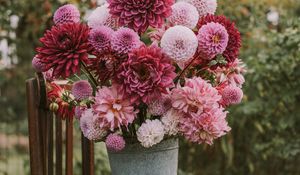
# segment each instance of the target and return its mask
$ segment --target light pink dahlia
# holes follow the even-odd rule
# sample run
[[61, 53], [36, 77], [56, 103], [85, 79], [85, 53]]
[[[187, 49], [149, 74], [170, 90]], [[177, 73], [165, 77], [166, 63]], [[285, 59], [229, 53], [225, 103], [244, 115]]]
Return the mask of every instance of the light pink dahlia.
[[147, 46], [143, 46], [129, 53], [128, 58], [125, 62], [123, 62], [116, 74], [114, 83], [118, 84], [119, 88], [123, 90], [125, 96], [130, 99], [132, 103], [140, 103], [141, 101], [147, 104], [153, 100], [160, 98], [163, 94], [167, 94], [167, 88], [173, 87], [173, 80], [176, 76], [175, 72], [175, 67], [171, 63], [170, 59], [163, 53], [159, 47], [153, 45], [148, 47]]
[[126, 145], [124, 138], [121, 136], [117, 134], [109, 134], [106, 139], [105, 142], [106, 146], [108, 150], [114, 152], [118, 152], [124, 149], [125, 147], [125, 143]]
[[100, 127], [99, 121], [99, 117], [93, 113], [92, 109], [86, 109], [82, 114], [80, 120], [80, 127], [82, 132], [84, 136], [90, 140], [100, 140], [104, 138], [107, 134], [106, 128]]
[[136, 116], [137, 110], [136, 112], [129, 100], [130, 99], [124, 98], [123, 93], [119, 91], [116, 87], [112, 86], [114, 87], [103, 87], [97, 91], [95, 98], [95, 103], [92, 107], [95, 113], [99, 116], [100, 125], [101, 129], [103, 127], [108, 128], [113, 131], [114, 129], [119, 128], [122, 126], [126, 127], [129, 125], [128, 124], [132, 123]]
[[92, 45], [96, 52], [97, 52], [100, 54], [104, 52], [106, 52], [110, 50], [111, 46], [111, 39], [114, 32], [111, 28], [105, 26], [101, 26], [96, 28], [95, 28], [90, 31], [89, 36], [89, 43]]
[[185, 26], [191, 29], [195, 28], [198, 22], [199, 18], [199, 14], [196, 8], [192, 5], [188, 3], [184, 2], [176, 2], [172, 7], [172, 14], [168, 19], [169, 22], [173, 25], [180, 25]]
[[165, 95], [163, 95], [163, 96], [157, 99], [155, 99], [148, 104], [148, 112], [153, 115], [158, 116], [162, 115], [168, 111], [172, 106], [171, 102], [171, 98], [169, 96]]
[[76, 6], [75, 6], [71, 4], [66, 4], [68, 5], [64, 5], [57, 9], [54, 14], [53, 20], [56, 25], [60, 25], [61, 24], [73, 22], [74, 23], [78, 23], [80, 20], [80, 13]]
[[224, 26], [218, 23], [217, 23], [212, 22], [205, 25], [200, 28], [197, 36], [199, 43], [198, 50], [201, 55], [203, 59], [208, 59], [208, 60], [212, 59], [219, 54], [222, 54], [226, 49], [228, 42], [229, 36]]
[[161, 47], [164, 52], [173, 60], [178, 63], [186, 62], [187, 61], [191, 59], [194, 55], [197, 49], [198, 45], [198, 41], [196, 36], [192, 30], [186, 27], [182, 26], [175, 26], [170, 28], [166, 31], [162, 37], [161, 42]]
[[222, 96], [222, 103], [226, 106], [233, 104], [237, 104], [241, 103], [243, 96], [243, 91], [239, 87], [232, 85], [228, 85], [230, 86], [227, 86], [223, 89], [220, 91], [220, 93]]
[[164, 132], [164, 127], [162, 123], [158, 119], [152, 120], [147, 119], [140, 127], [137, 132], [137, 138], [143, 147], [147, 148], [151, 147], [156, 144], [160, 143], [163, 139], [165, 133]]
[[184, 87], [178, 87], [172, 90], [171, 98], [172, 98], [172, 107], [180, 111], [188, 114], [194, 116], [200, 115], [212, 109], [212, 108], [219, 107], [219, 101], [221, 100], [221, 96], [218, 94], [218, 90], [211, 85], [211, 84], [199, 77], [195, 77], [191, 79], [187, 79]]
[[216, 12], [217, 6], [217, 0], [184, 0], [184, 1], [189, 3], [195, 6], [197, 9], [199, 13], [200, 17], [204, 16], [208, 14], [214, 14]]
[[93, 90], [90, 84], [87, 80], [82, 80], [75, 82], [72, 87], [72, 93], [77, 100], [82, 100], [88, 98], [93, 95], [92, 94]]
[[113, 29], [116, 29], [118, 26], [118, 22], [117, 18], [114, 17], [109, 13], [108, 4], [105, 4], [101, 6], [96, 8], [90, 15], [87, 19], [87, 23], [90, 28], [97, 28], [101, 26], [105, 26], [109, 27]]
[[87, 108], [86, 106], [76, 106], [75, 109], [75, 117], [78, 119], [80, 119], [83, 113]]
[[35, 71], [39, 72], [43, 72], [46, 71], [45, 66], [45, 64], [40, 61], [41, 60], [36, 57], [35, 56], [32, 60], [32, 66], [35, 70]]
[[174, 136], [178, 134], [179, 128], [178, 126], [179, 124], [180, 119], [184, 116], [184, 114], [172, 108], [169, 110], [162, 116], [161, 121], [163, 123], [164, 127], [165, 134], [169, 135], [170, 136], [174, 135]]
[[171, 7], [175, 0], [141, 0], [108, 0], [109, 5], [110, 13], [119, 19], [119, 24], [122, 26], [127, 26], [135, 30], [136, 32], [141, 33], [145, 32], [149, 26], [156, 28], [160, 28], [164, 22], [165, 18], [171, 15]]
[[227, 112], [223, 111], [223, 109], [221, 108], [214, 108], [210, 110], [203, 113], [196, 117], [188, 116], [181, 118], [179, 124], [179, 129], [180, 131], [189, 141], [200, 144], [205, 143], [211, 145], [213, 144], [213, 140], [218, 138], [224, 135], [232, 129], [228, 126], [226, 119]]
[[53, 69], [49, 69], [48, 71], [44, 72], [43, 71], [43, 75], [45, 79], [45, 80], [49, 82], [54, 81], [53, 74]]
[[119, 54], [126, 54], [134, 49], [138, 48], [140, 47], [142, 43], [138, 34], [131, 29], [122, 27], [122, 28], [119, 29], [113, 34], [111, 42], [112, 49], [118, 53]]

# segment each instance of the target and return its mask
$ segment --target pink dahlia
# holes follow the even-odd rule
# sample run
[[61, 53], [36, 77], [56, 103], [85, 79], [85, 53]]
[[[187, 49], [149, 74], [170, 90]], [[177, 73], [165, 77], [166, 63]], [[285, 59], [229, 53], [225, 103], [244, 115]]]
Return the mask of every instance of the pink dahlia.
[[160, 116], [166, 113], [172, 106], [170, 97], [166, 95], [163, 95], [163, 96], [157, 99], [155, 99], [148, 104], [148, 112], [153, 115], [158, 116]]
[[207, 15], [207, 16], [200, 18], [200, 19], [197, 26], [199, 29], [203, 26], [209, 23], [213, 22], [218, 23], [224, 26], [227, 31], [228, 35], [229, 35], [228, 42], [226, 49], [223, 53], [223, 55], [226, 59], [228, 63], [233, 62], [237, 59], [239, 55], [239, 51], [241, 47], [241, 38], [240, 34], [238, 30], [235, 26], [235, 23], [229, 20], [224, 16]]
[[48, 71], [44, 72], [43, 71], [43, 75], [46, 81], [50, 82], [54, 80], [53, 75], [53, 69], [49, 69]]
[[195, 117], [189, 116], [187, 115], [186, 117], [180, 118], [179, 126], [179, 130], [189, 141], [200, 144], [205, 143], [211, 145], [213, 144], [213, 140], [218, 138], [224, 135], [232, 129], [228, 126], [226, 119], [227, 112], [224, 112], [222, 108], [215, 108], [199, 115]]
[[94, 140], [100, 140], [104, 138], [107, 134], [107, 132], [106, 128], [104, 128], [100, 127], [99, 118], [95, 113], [93, 113], [92, 109], [88, 109], [83, 112], [81, 117], [80, 120], [80, 128], [84, 136], [90, 140], [96, 141]]
[[175, 72], [175, 67], [171, 63], [170, 59], [163, 53], [159, 47], [153, 45], [149, 47], [143, 46], [129, 53], [128, 58], [125, 62], [123, 62], [118, 71], [115, 78], [115, 83], [123, 90], [126, 97], [130, 98], [131, 102], [135, 102], [138, 103], [142, 101], [147, 104], [153, 100], [159, 98], [164, 94], [167, 94], [167, 88], [173, 87], [173, 80], [176, 76]]
[[185, 26], [191, 29], [195, 28], [199, 19], [199, 14], [196, 8], [192, 5], [188, 3], [184, 2], [176, 2], [172, 7], [172, 14], [168, 19], [169, 22], [173, 25], [180, 25]]
[[113, 34], [111, 42], [112, 49], [118, 53], [119, 54], [126, 54], [134, 49], [138, 48], [140, 47], [142, 43], [138, 34], [131, 29], [122, 27], [122, 28], [119, 29]]
[[66, 4], [68, 5], [64, 5], [57, 9], [54, 14], [53, 20], [56, 25], [59, 25], [67, 23], [78, 23], [80, 20], [80, 13], [76, 6], [75, 6], [71, 4]]
[[45, 64], [40, 61], [41, 60], [36, 57], [35, 56], [32, 60], [32, 67], [36, 70], [34, 71], [40, 72], [44, 72], [45, 70]]
[[100, 54], [109, 51], [111, 47], [111, 39], [114, 31], [110, 28], [105, 26], [101, 26], [96, 28], [95, 28], [90, 31], [89, 38], [89, 43], [92, 45], [96, 52], [97, 52]]
[[80, 72], [80, 62], [88, 62], [88, 52], [92, 49], [88, 43], [88, 38], [89, 30], [88, 26], [82, 24], [76, 23], [67, 23], [57, 26], [53, 26], [50, 31], [49, 29], [45, 34], [39, 41], [44, 45], [36, 49], [38, 53], [37, 57], [41, 62], [45, 64], [45, 69], [48, 70], [53, 67], [53, 76], [58, 77], [62, 76], [64, 78], [68, 77], [73, 74]]
[[105, 142], [106, 146], [108, 150], [114, 152], [118, 152], [124, 149], [125, 147], [126, 142], [125, 141], [123, 137], [117, 134], [109, 134], [106, 139]]
[[214, 14], [216, 12], [217, 6], [217, 0], [184, 0], [184, 1], [189, 3], [196, 7], [199, 13], [200, 17], [204, 16], [208, 14]]
[[109, 27], [113, 29], [116, 29], [118, 26], [118, 22], [117, 18], [114, 17], [109, 13], [108, 4], [105, 4], [101, 6], [96, 8], [90, 15], [87, 19], [87, 23], [90, 28], [97, 28], [101, 26], [105, 26]]
[[198, 49], [199, 53], [202, 57], [204, 59], [208, 59], [208, 60], [212, 59], [219, 54], [222, 54], [225, 50], [227, 46], [229, 37], [225, 27], [218, 23], [217, 23], [212, 22], [205, 25], [200, 28], [197, 37], [199, 42]]
[[141, 33], [145, 32], [149, 26], [156, 28], [160, 28], [164, 22], [165, 18], [171, 15], [172, 10], [171, 7], [175, 0], [142, 0], [144, 1], [136, 0], [106, 0], [109, 4], [110, 14], [111, 14], [119, 18], [119, 24], [122, 26], [127, 26], [135, 30], [136, 32]]
[[219, 101], [221, 100], [221, 96], [218, 94], [218, 90], [216, 88], [212, 87], [212, 85], [206, 81], [198, 77], [195, 77], [191, 79], [187, 79], [184, 87], [178, 87], [172, 90], [172, 95], [171, 93], [172, 101], [172, 105], [173, 107], [181, 112], [183, 112], [193, 116], [196, 116], [206, 112], [212, 109], [212, 108], [219, 107]]
[[73, 85], [72, 89], [72, 93], [77, 100], [81, 100], [89, 98], [91, 95], [92, 97], [93, 90], [90, 84], [87, 80], [82, 80], [75, 82]]
[[192, 30], [186, 27], [182, 26], [175, 26], [170, 28], [166, 31], [162, 37], [161, 42], [161, 47], [164, 52], [173, 60], [178, 63], [186, 62], [192, 58], [196, 52], [198, 45], [198, 41], [196, 36]]
[[76, 106], [75, 109], [75, 114], [74, 114], [77, 119], [80, 119], [83, 113], [87, 108], [86, 106]]
[[134, 108], [131, 104], [129, 100], [130, 99], [125, 98], [121, 92], [115, 87], [103, 87], [97, 91], [95, 98], [95, 103], [92, 107], [94, 111], [99, 117], [100, 124], [101, 128], [103, 127], [108, 128], [113, 131], [113, 130], [117, 128], [121, 128], [121, 126], [126, 126], [127, 128], [128, 124], [132, 123], [136, 116], [136, 112]]
[[238, 87], [233, 85], [229, 85], [227, 86], [223, 89], [220, 92], [220, 93], [222, 96], [222, 102], [220, 102], [226, 106], [233, 104], [237, 104], [241, 103], [243, 96], [243, 91]]

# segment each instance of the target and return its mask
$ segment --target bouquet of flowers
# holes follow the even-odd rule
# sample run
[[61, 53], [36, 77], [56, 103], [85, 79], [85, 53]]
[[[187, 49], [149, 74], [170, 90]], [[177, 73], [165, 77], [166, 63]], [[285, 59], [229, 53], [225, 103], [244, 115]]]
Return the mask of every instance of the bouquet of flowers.
[[[228, 113], [225, 108], [241, 102], [243, 95], [242, 87], [244, 80], [245, 67], [239, 57], [241, 42], [240, 34], [234, 23], [224, 16], [214, 15], [217, 7], [217, 0], [184, 0], [177, 2], [173, 0], [108, 0], [105, 4], [97, 8], [90, 14], [85, 23], [80, 22], [80, 13], [76, 6], [69, 4], [60, 7], [55, 13], [53, 18], [54, 24], [44, 35], [40, 40], [41, 46], [36, 49], [37, 53], [32, 62], [34, 68], [39, 72], [43, 72], [48, 85], [48, 96], [50, 103], [50, 109], [63, 119], [75, 116], [80, 123], [80, 128], [86, 138], [95, 141], [104, 141], [109, 149], [113, 151], [121, 151], [127, 142], [135, 141], [147, 148], [159, 143], [164, 139], [182, 136], [189, 141], [200, 144], [205, 143], [211, 145], [214, 140], [224, 135], [230, 131], [226, 118]], [[69, 80], [71, 88], [62, 87], [55, 83], [57, 79]]]

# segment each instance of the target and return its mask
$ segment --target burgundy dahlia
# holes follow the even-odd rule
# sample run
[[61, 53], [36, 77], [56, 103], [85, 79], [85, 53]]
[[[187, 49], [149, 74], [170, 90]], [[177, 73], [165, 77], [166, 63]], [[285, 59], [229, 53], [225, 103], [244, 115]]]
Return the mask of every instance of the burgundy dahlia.
[[132, 101], [130, 102], [138, 104], [140, 102], [148, 103], [155, 99], [160, 98], [162, 94], [167, 94], [167, 88], [172, 87], [173, 85], [173, 80], [176, 76], [175, 72], [175, 67], [171, 63], [170, 59], [163, 53], [159, 47], [153, 45], [149, 47], [143, 46], [135, 50], [130, 53], [128, 59], [124, 62], [122, 64], [117, 72], [115, 79], [115, 83], [123, 90], [125, 95]]
[[88, 26], [83, 24], [77, 23], [67, 23], [57, 26], [53, 26], [50, 31], [49, 29], [45, 34], [39, 41], [44, 45], [37, 48], [37, 58], [41, 60], [45, 65], [46, 71], [53, 67], [53, 77], [61, 77], [65, 78], [71, 75], [80, 71], [80, 62], [88, 62], [88, 53], [91, 49], [91, 47], [88, 43], [89, 30]]
[[171, 7], [175, 0], [106, 0], [109, 4], [110, 13], [115, 16], [119, 18], [119, 24], [123, 26], [127, 26], [135, 30], [136, 32], [141, 33], [145, 32], [149, 26], [156, 28], [160, 28], [164, 22], [165, 18], [169, 17], [172, 11]]
[[218, 23], [224, 26], [229, 36], [228, 44], [225, 51], [223, 52], [223, 56], [225, 57], [228, 62], [233, 62], [237, 59], [239, 55], [239, 51], [241, 47], [241, 38], [240, 33], [236, 27], [234, 22], [232, 22], [224, 16], [217, 16], [209, 14], [209, 15], [202, 17], [199, 21], [197, 27], [198, 25], [198, 29], [207, 24], [213, 22]]

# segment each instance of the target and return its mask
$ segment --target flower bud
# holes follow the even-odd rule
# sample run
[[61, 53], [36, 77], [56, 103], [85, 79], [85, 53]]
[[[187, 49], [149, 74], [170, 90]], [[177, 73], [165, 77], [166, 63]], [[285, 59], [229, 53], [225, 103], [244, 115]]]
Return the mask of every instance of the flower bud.
[[53, 102], [52, 102], [49, 107], [51, 111], [56, 112], [58, 110], [59, 106], [57, 103]]

